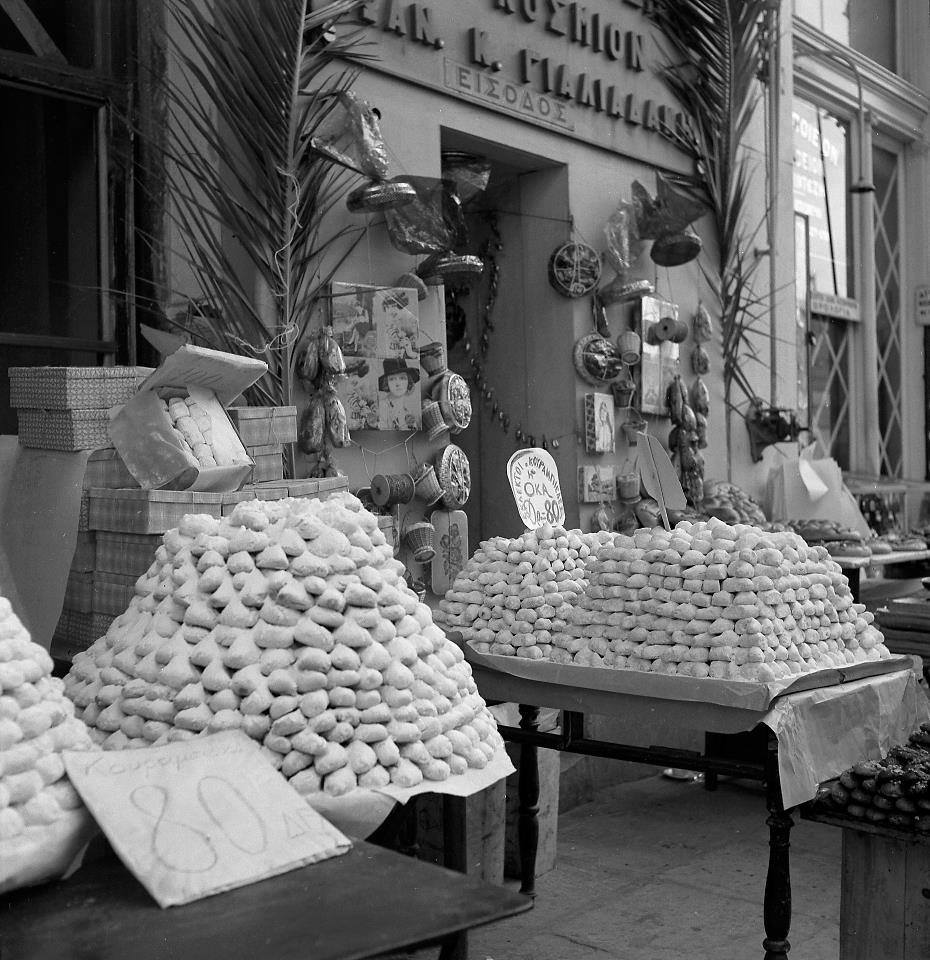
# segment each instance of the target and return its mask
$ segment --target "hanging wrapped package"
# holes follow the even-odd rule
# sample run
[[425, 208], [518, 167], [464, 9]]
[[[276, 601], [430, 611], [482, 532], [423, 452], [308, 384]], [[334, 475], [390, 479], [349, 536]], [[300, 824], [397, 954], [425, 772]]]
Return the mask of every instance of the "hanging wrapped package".
[[426, 254], [446, 252], [462, 247], [466, 242], [467, 234], [461, 203], [452, 180], [418, 176], [402, 178], [416, 190], [416, 200], [401, 207], [386, 210], [385, 214], [389, 238], [396, 249], [412, 254]]
[[484, 193], [490, 180], [491, 164], [484, 158], [458, 151], [443, 151], [442, 156], [442, 177], [454, 183], [457, 194], [464, 205]]
[[321, 124], [316, 137], [312, 138], [311, 145], [314, 149], [341, 164], [362, 173], [374, 180], [387, 180], [389, 166], [387, 154], [376, 114], [368, 103], [359, 99], [350, 91], [343, 91], [334, 97], [328, 116]]
[[600, 289], [598, 294], [603, 304], [608, 305], [650, 293], [654, 290], [653, 283], [644, 279], [632, 279], [631, 274], [634, 265], [641, 255], [644, 245], [638, 234], [633, 204], [629, 201], [621, 199], [608, 219], [605, 229], [606, 246], [604, 256], [616, 273], [616, 277]]

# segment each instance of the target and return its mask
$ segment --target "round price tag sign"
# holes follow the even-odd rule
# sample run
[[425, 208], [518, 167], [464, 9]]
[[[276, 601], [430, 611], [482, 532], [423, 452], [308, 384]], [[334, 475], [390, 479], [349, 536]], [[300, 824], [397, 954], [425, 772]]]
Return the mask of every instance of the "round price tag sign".
[[507, 475], [520, 516], [528, 529], [534, 529], [543, 524], [564, 525], [565, 514], [557, 467], [551, 455], [541, 448], [525, 448], [514, 453], [507, 463]]

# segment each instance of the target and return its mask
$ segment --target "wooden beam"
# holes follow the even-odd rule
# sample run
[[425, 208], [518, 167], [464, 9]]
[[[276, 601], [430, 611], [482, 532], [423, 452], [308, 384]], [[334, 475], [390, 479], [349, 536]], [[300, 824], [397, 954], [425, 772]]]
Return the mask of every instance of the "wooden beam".
[[43, 59], [51, 60], [66, 65], [67, 60], [25, 0], [0, 0], [0, 7], [9, 17], [35, 55]]

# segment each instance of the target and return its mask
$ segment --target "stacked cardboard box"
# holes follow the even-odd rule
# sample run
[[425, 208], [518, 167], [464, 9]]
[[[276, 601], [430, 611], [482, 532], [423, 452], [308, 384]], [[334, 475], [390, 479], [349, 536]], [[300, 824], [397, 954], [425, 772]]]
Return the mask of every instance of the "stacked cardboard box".
[[70, 451], [109, 447], [108, 425], [110, 408], [126, 401], [135, 393], [138, 385], [151, 370], [140, 367], [13, 367], [9, 369], [11, 406], [17, 409], [19, 441], [23, 446]]
[[98, 536], [89, 526], [89, 510], [90, 492], [92, 488], [125, 488], [137, 485], [114, 448], [108, 447], [92, 451], [88, 458], [82, 486], [81, 507], [75, 548], [65, 592], [62, 611], [53, 637], [51, 651], [56, 658], [68, 660], [75, 653], [85, 648], [106, 630], [112, 618], [96, 608], [94, 600], [95, 580], [99, 567]]

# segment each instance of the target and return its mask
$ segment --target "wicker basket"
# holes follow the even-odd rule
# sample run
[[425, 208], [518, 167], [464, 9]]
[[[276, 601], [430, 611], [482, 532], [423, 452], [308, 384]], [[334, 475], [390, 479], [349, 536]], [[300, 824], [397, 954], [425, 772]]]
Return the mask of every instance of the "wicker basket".
[[428, 400], [423, 403], [422, 410], [422, 428], [426, 432], [427, 438], [430, 442], [436, 442], [445, 436], [448, 437], [449, 428], [443, 416], [439, 403], [434, 400]]
[[435, 529], [432, 523], [424, 520], [412, 523], [406, 527], [404, 539], [412, 554], [414, 560], [420, 563], [430, 562], [435, 554], [434, 541]]
[[139, 384], [153, 369], [145, 367], [117, 366], [113, 367], [38, 366], [34, 367], [13, 367], [9, 368], [10, 388], [10, 405], [15, 408], [52, 409], [105, 409], [125, 402], [134, 395]]
[[422, 466], [414, 479], [415, 494], [428, 505], [436, 503], [443, 495], [443, 490], [435, 470], [432, 464], [427, 463]]

